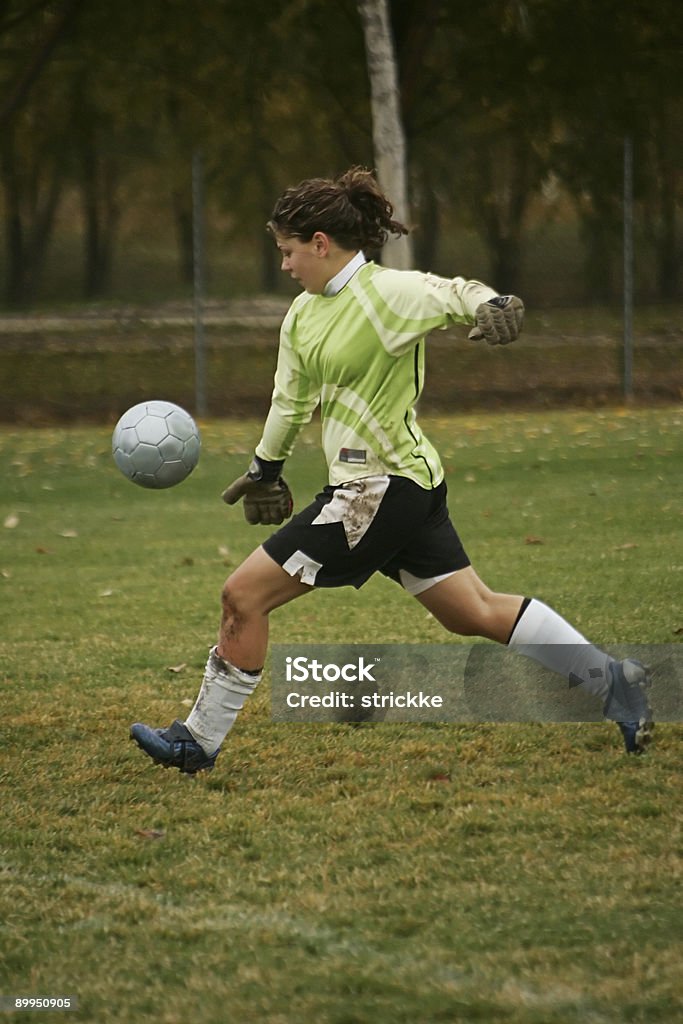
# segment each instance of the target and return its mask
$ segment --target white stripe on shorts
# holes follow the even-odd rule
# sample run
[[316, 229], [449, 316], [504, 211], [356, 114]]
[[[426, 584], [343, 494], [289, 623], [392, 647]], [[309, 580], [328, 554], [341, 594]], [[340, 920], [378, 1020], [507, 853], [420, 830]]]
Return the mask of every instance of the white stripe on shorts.
[[302, 551], [297, 549], [283, 564], [282, 567], [291, 577], [299, 576], [301, 583], [311, 586], [315, 585], [316, 578], [318, 571], [322, 568], [322, 564], [316, 561]]
[[458, 570], [454, 570], [431, 578], [420, 578], [415, 576], [404, 569], [399, 569], [399, 575], [401, 584], [406, 591], [413, 596], [417, 596], [429, 589], [433, 586], [453, 575]]

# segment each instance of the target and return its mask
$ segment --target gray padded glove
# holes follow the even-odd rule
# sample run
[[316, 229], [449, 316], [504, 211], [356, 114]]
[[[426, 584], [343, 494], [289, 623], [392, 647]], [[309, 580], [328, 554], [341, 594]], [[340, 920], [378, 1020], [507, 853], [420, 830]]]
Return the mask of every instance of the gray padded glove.
[[231, 483], [223, 493], [222, 498], [228, 505], [233, 505], [244, 497], [244, 512], [247, 522], [253, 525], [278, 525], [291, 516], [293, 509], [293, 499], [290, 489], [280, 475], [283, 461], [269, 463], [255, 456], [247, 472]]
[[475, 310], [475, 326], [468, 336], [472, 340], [478, 340], [485, 339], [489, 345], [507, 344], [517, 339], [522, 327], [524, 316], [524, 306], [522, 300], [513, 295], [496, 296], [481, 304]]

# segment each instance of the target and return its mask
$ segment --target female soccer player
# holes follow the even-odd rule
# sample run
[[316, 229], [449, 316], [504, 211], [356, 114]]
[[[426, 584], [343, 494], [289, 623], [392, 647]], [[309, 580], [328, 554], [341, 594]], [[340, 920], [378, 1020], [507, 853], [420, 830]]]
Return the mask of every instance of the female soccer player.
[[425, 337], [433, 330], [455, 324], [474, 325], [469, 337], [494, 345], [513, 342], [521, 330], [524, 308], [517, 296], [502, 296], [478, 281], [384, 268], [366, 258], [365, 252], [381, 249], [390, 234], [403, 235], [408, 230], [393, 218], [393, 208], [369, 171], [354, 167], [336, 180], [312, 179], [286, 190], [276, 203], [268, 227], [282, 256], [282, 269], [303, 287], [283, 320], [272, 404], [249, 471], [231, 484], [222, 497], [231, 505], [242, 499], [248, 523], [280, 525], [291, 516], [294, 503], [281, 471], [300, 431], [320, 403], [323, 446], [329, 470], [329, 482], [311, 504], [274, 533], [233, 572], [224, 585], [218, 644], [211, 651], [197, 700], [187, 720], [159, 730], [136, 722], [130, 735], [155, 761], [190, 774], [213, 767], [222, 743], [247, 698], [259, 682], [267, 651], [269, 615], [273, 610], [317, 587], [362, 586], [376, 570], [394, 579], [450, 632], [493, 639], [535, 659], [601, 699], [605, 715], [619, 723], [628, 752], [641, 753], [650, 738], [650, 709], [644, 693], [647, 671], [636, 661], [617, 662], [591, 644], [554, 611], [536, 599], [490, 591], [473, 569], [448, 514], [443, 468], [438, 455], [417, 424], [415, 406], [423, 387]]

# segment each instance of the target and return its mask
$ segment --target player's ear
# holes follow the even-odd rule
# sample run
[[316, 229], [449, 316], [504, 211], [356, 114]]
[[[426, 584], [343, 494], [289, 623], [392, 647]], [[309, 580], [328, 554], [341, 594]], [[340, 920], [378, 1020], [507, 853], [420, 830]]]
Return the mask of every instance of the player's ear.
[[312, 235], [312, 240], [314, 247], [314, 255], [321, 257], [325, 257], [329, 253], [330, 247], [330, 239], [328, 235], [321, 231], [317, 231]]

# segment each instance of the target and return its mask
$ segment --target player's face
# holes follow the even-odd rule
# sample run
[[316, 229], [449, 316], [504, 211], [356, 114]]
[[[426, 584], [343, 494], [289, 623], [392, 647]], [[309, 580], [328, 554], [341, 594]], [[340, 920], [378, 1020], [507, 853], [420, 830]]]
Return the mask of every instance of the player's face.
[[282, 271], [288, 274], [308, 292], [314, 294], [321, 294], [331, 275], [326, 257], [328, 252], [327, 237], [317, 232], [310, 241], [306, 242], [295, 237], [276, 234], [275, 239], [282, 258], [281, 267]]

